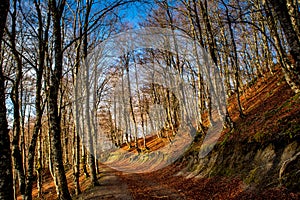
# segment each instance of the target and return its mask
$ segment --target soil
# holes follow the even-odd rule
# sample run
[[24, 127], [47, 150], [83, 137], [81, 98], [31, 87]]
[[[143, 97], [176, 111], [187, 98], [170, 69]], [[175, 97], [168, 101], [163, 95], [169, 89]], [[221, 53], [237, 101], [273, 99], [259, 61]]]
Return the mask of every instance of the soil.
[[116, 171], [105, 166], [101, 166], [101, 178], [99, 179], [100, 185], [87, 190], [87, 191], [76, 197], [73, 199], [80, 200], [89, 200], [108, 199], [116, 199], [129, 200], [133, 199], [132, 195], [126, 183], [122, 181], [120, 177], [118, 176]]
[[130, 174], [116, 171], [105, 166], [102, 166], [102, 176], [99, 180], [101, 185], [88, 190], [74, 199], [79, 200], [114, 199], [131, 200], [129, 199], [140, 200], [165, 199], [172, 200], [202, 200], [213, 199], [224, 200], [230, 199], [235, 200], [262, 199], [280, 199], [293, 200], [300, 199], [300, 193], [294, 193], [290, 192], [284, 188], [274, 188], [262, 191], [247, 186], [237, 177], [224, 177], [202, 178], [187, 178], [183, 176], [179, 176], [176, 172], [181, 169], [181, 165], [172, 165], [155, 172], [143, 174]]

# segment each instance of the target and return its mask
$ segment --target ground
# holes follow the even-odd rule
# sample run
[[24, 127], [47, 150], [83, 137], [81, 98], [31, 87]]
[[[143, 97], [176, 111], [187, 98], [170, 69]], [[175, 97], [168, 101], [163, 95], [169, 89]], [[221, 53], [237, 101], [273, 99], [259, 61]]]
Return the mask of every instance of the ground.
[[300, 198], [300, 193], [292, 193], [283, 188], [273, 188], [268, 190], [260, 191], [249, 188], [238, 178], [218, 177], [199, 179], [191, 178], [189, 179], [181, 176], [177, 176], [176, 172], [182, 168], [178, 165], [173, 165], [153, 173], [143, 174], [129, 174], [118, 172], [103, 166], [102, 178], [100, 178], [101, 186], [96, 187], [88, 190], [74, 199], [80, 200], [105, 199], [126, 199], [144, 200], [151, 199], [194, 200], [220, 199], [228, 200], [226, 199], [238, 200], [259, 199], [263, 200], [268, 199], [293, 199], [295, 200]]

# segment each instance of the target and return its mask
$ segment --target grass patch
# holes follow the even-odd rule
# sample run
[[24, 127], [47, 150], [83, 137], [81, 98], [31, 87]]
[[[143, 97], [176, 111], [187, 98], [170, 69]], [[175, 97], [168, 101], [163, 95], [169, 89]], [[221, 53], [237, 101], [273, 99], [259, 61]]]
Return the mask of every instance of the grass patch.
[[244, 180], [245, 183], [249, 185], [249, 184], [254, 183], [258, 183], [257, 174], [258, 167], [257, 167], [253, 169], [249, 172], [249, 174]]
[[220, 142], [221, 147], [224, 147], [228, 141], [230, 136], [234, 133], [235, 129], [234, 128], [230, 130], [225, 136], [225, 137], [221, 143]]
[[258, 132], [253, 136], [254, 140], [254, 141], [259, 142], [265, 141], [264, 140], [266, 134], [262, 132]]
[[298, 135], [300, 135], [300, 124], [296, 123], [298, 124], [293, 124], [293, 122], [290, 123], [292, 123], [291, 127], [287, 130], [283, 132], [283, 135], [288, 135], [291, 139], [297, 136]]

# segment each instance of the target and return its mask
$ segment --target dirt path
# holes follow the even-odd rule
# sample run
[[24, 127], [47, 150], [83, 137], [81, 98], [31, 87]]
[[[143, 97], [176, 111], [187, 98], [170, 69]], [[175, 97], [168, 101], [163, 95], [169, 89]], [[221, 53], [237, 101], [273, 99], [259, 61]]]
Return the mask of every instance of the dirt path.
[[99, 178], [100, 185], [93, 188], [87, 191], [75, 198], [77, 200], [97, 200], [101, 199], [120, 200], [132, 200], [133, 198], [130, 192], [126, 183], [120, 179], [121, 178], [115, 174], [117, 173], [113, 170], [105, 167], [106, 168], [102, 168], [101, 173], [102, 175], [100, 179]]
[[247, 188], [243, 181], [238, 178], [221, 177], [201, 178], [187, 178], [175, 175], [179, 169], [173, 166], [154, 172], [142, 174], [132, 174], [121, 172], [119, 172], [104, 166], [105, 167], [101, 167], [102, 175], [99, 181], [101, 185], [86, 191], [73, 199], [80, 200], [95, 200], [104, 199], [127, 200], [162, 200], [205, 200], [209, 199], [220, 200], [243, 200], [254, 199], [258, 200], [271, 199], [279, 199], [294, 200], [299, 199], [300, 193], [291, 193], [283, 188], [273, 188], [266, 190], [254, 190], [250, 188]]
[[136, 199], [140, 200], [141, 199], [145, 200], [148, 199], [159, 199], [182, 200], [187, 199], [181, 191], [171, 187], [167, 184], [162, 183], [156, 180], [152, 177], [150, 179], [148, 175], [140, 174], [132, 174], [120, 172], [114, 170], [104, 166], [102, 166], [101, 171], [101, 177], [99, 181], [101, 185], [88, 190], [73, 199], [80, 200], [87, 200], [110, 199], [127, 200]]
[[176, 189], [167, 184], [165, 184], [147, 176], [142, 174], [126, 174], [121, 176], [124, 182], [125, 181], [128, 185], [130, 190], [135, 200], [136, 199], [161, 199], [178, 200], [182, 200], [186, 199], [185, 195], [179, 190]]

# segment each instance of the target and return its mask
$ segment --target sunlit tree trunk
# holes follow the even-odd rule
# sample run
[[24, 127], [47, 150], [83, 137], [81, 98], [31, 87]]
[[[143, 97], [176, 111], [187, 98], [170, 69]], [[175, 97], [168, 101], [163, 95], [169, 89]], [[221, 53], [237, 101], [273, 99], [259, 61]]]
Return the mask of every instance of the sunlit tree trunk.
[[[295, 93], [300, 93], [300, 45], [299, 38], [297, 32], [299, 28], [296, 23], [294, 26], [290, 16], [286, 0], [268, 0], [267, 2], [273, 7], [275, 15], [277, 15], [279, 21], [284, 32], [288, 45], [290, 49], [290, 53], [292, 60], [290, 60], [286, 57], [287, 58], [284, 58], [287, 65], [282, 67], [284, 68], [283, 69], [285, 76], [287, 82]], [[299, 10], [294, 18], [299, 19], [300, 15]]]
[[231, 40], [231, 44], [233, 48], [233, 56], [232, 56], [234, 68], [235, 69], [234, 71], [235, 89], [236, 96], [237, 98], [237, 102], [239, 114], [240, 117], [244, 117], [243, 109], [241, 104], [240, 93], [240, 88], [239, 71], [240, 71], [239, 66], [238, 57], [237, 48], [235, 40], [234, 31], [232, 26], [232, 22], [229, 14], [229, 10], [228, 7], [224, 1], [222, 0], [224, 7], [225, 5], [226, 18], [228, 25]]
[[[94, 186], [98, 185], [98, 183], [96, 175], [95, 158], [94, 153], [94, 144], [93, 137], [92, 122], [91, 121], [93, 117], [91, 114], [90, 107], [89, 109], [90, 103], [90, 99], [93, 94], [90, 94], [90, 85], [89, 83], [91, 78], [90, 74], [90, 70], [94, 70], [89, 68], [88, 64], [86, 65], [85, 74], [86, 96], [85, 98], [87, 107], [85, 109], [85, 113], [87, 133], [88, 147], [88, 162], [91, 175], [90, 178], [91, 176], [92, 185]], [[83, 57], [85, 63], [89, 62], [85, 59], [87, 59], [88, 53], [88, 37], [87, 33], [89, 24], [89, 17], [93, 1], [86, 0], [86, 11], [85, 15], [83, 31], [84, 31], [83, 38]]]
[[[40, 133], [38, 137], [37, 146], [37, 153], [38, 151], [37, 158], [37, 165], [36, 169], [37, 177], [37, 181], [38, 197], [41, 198], [42, 198], [42, 192], [43, 194], [42, 187], [42, 170], [44, 166], [43, 163], [43, 152], [42, 147], [43, 149], [42, 134], [42, 129], [40, 129]], [[28, 183], [27, 186], [28, 188]]]
[[[138, 146], [137, 126], [136, 117], [134, 112], [132, 90], [131, 85], [129, 63], [131, 61], [129, 61], [131, 54], [130, 56], [129, 53], [124, 57], [125, 61], [124, 61], [127, 78], [127, 85], [129, 100], [129, 104], [131, 116], [134, 124], [133, 123], [134, 129], [134, 139], [135, 147], [139, 153], [140, 151], [140, 150]], [[133, 54], [132, 56], [134, 56]]]
[[[76, 42], [76, 57], [74, 70], [73, 75], [74, 95], [74, 111], [73, 109], [75, 124], [74, 122], [73, 142], [73, 177], [75, 188], [75, 192], [78, 196], [81, 192], [79, 181], [80, 173], [80, 115], [79, 88], [79, 82], [78, 73], [80, 65], [80, 42]], [[74, 36], [75, 34], [75, 29], [74, 31]]]
[[138, 101], [138, 105], [140, 117], [142, 129], [143, 141], [144, 149], [148, 149], [147, 145], [146, 144], [145, 126], [144, 113], [144, 108], [143, 110], [144, 105], [142, 105], [141, 95], [139, 89], [140, 91], [139, 86], [138, 72], [136, 60], [134, 54], [133, 56], [134, 63], [135, 69], [134, 67], [135, 71], [135, 76], [136, 88]]

